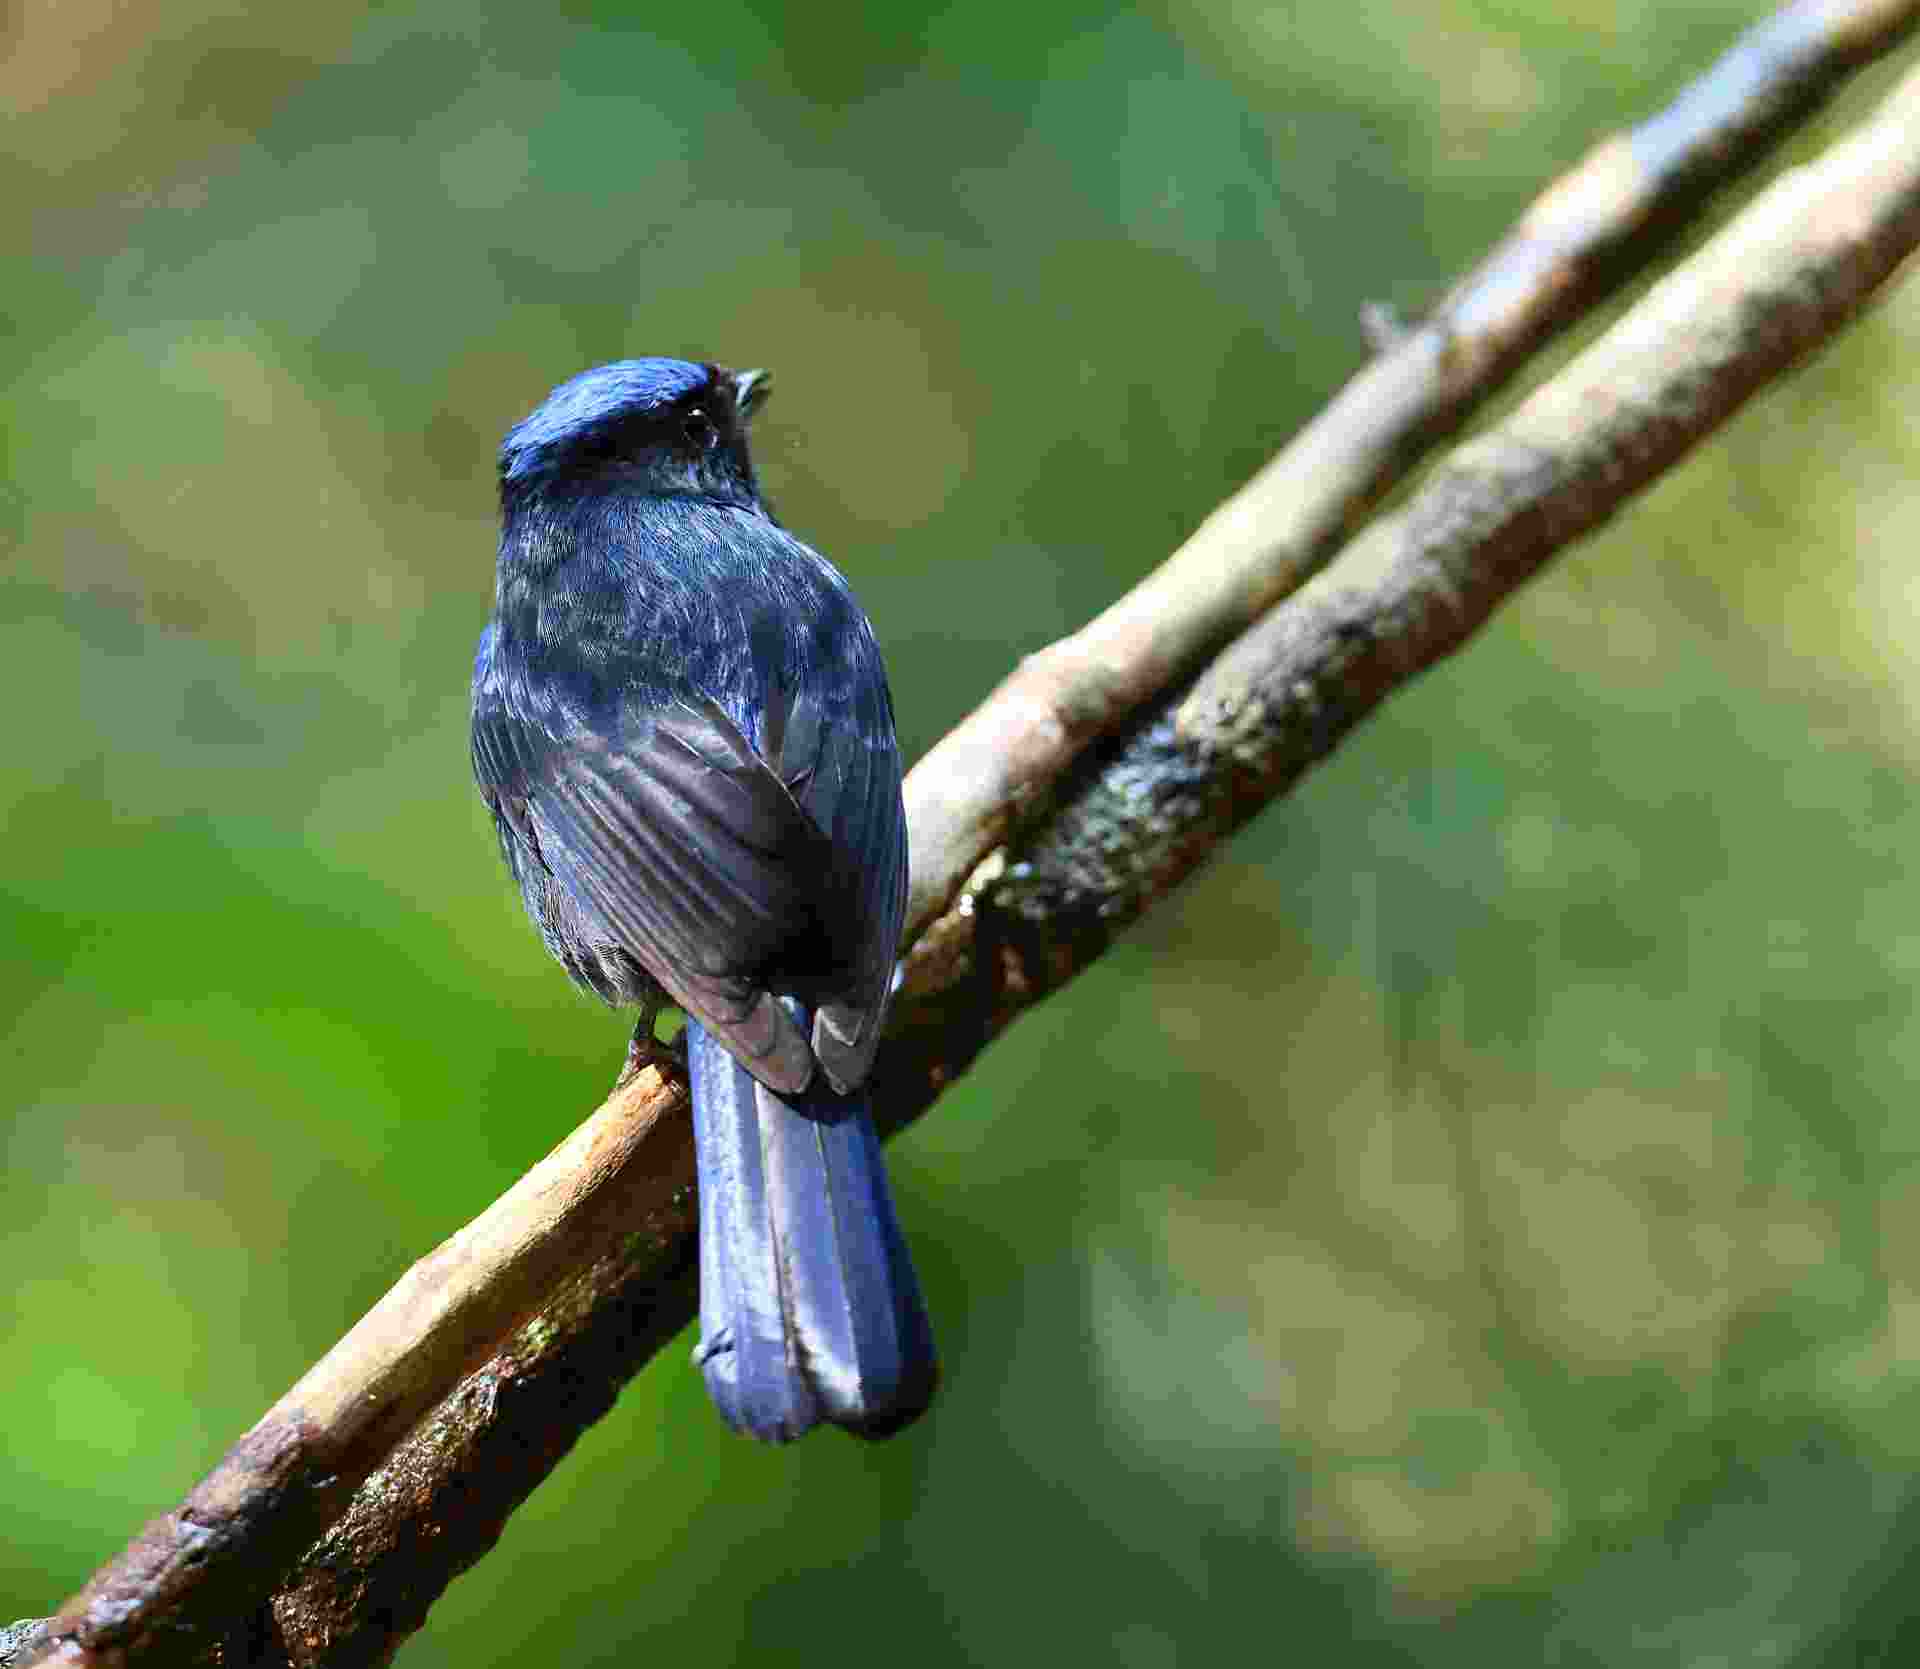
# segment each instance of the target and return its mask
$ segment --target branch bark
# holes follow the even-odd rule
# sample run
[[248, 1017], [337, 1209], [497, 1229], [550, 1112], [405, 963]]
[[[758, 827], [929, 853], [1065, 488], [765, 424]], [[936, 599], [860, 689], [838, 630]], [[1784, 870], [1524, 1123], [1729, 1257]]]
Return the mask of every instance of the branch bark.
[[1813, 110], [1851, 70], [1892, 48], [1920, 22], [1917, 0], [1796, 0], [1753, 28], [1662, 111], [1629, 131], [1608, 136], [1533, 203], [1491, 253], [1417, 326], [1401, 332], [1243, 489], [1220, 505], [1160, 568], [1080, 631], [1026, 659], [983, 704], [927, 753], [906, 786], [914, 850], [907, 938], [912, 941], [947, 905], [981, 857], [1045, 815], [1052, 787], [1080, 753], [1268, 610], [1320, 566], [1421, 454], [1454, 430], [1546, 342], [1618, 288], [1712, 191], [1759, 160], [1773, 141]]
[[24, 1619], [0, 1627], [0, 1669], [13, 1669], [25, 1663], [28, 1652], [40, 1644], [44, 1636], [44, 1621], [39, 1619]]
[[[1920, 241], [1920, 73], [1903, 83], [1876, 119], [1815, 164], [1787, 176], [1576, 362], [1490, 434], [1455, 453], [1400, 512], [1374, 526], [1296, 598], [1260, 619], [1273, 597], [1298, 580], [1423, 438], [1452, 423], [1599, 285], [1599, 258], [1673, 207], [1656, 180], [1720, 178], [1726, 147], [1750, 146], [1844, 67], [1912, 25], [1915, 6], [1789, 6], [1625, 145], [1666, 134], [1626, 185], [1606, 145], [1544, 199], [1428, 325], [1404, 338], [1158, 573], [1078, 636], [1027, 662], [909, 778], [918, 923], [875, 1097], [892, 1126], [916, 1116], [1018, 1012], [1068, 980], [1228, 834], [1320, 758], [1393, 688], [1461, 644], [1552, 552], [1602, 520], [1798, 356], [1836, 330]], [[40, 1662], [382, 1662], [624, 1383], [692, 1314], [692, 1167], [683, 1091], [648, 1072], [618, 1093], [487, 1213], [423, 1261], [239, 1443], [180, 1509], [162, 1517], [50, 1621]], [[1167, 686], [1248, 621], [1256, 622], [1185, 687]], [[1780, 40], [1818, 43], [1783, 58]]]

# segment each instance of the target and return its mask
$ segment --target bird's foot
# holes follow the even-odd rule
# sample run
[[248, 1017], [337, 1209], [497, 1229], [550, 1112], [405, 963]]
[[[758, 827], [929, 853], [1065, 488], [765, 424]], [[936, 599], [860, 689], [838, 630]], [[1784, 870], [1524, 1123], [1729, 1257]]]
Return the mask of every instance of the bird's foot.
[[663, 1078], [685, 1081], [688, 1073], [686, 1044], [684, 1030], [669, 1042], [663, 1042], [655, 1034], [654, 1027], [659, 1014], [666, 1004], [656, 999], [645, 1004], [632, 1032], [622, 1069], [616, 1081], [615, 1090], [623, 1088], [648, 1067], [655, 1068]]

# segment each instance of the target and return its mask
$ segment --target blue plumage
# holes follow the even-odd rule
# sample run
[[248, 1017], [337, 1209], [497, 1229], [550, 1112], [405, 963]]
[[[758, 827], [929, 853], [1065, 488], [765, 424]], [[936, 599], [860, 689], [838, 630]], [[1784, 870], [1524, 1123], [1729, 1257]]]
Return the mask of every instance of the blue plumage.
[[931, 1329], [888, 1192], [877, 1134], [862, 1095], [837, 1096], [822, 1085], [784, 1101], [732, 1058], [695, 1022], [688, 1033], [702, 1189], [701, 1342], [695, 1356], [727, 1424], [767, 1441], [787, 1441], [825, 1419], [872, 1438], [888, 1435], [923, 1411], [935, 1385]]
[[535, 479], [557, 466], [564, 467], [597, 427], [626, 417], [664, 410], [702, 387], [711, 368], [675, 359], [657, 357], [614, 362], [584, 371], [557, 386], [533, 413], [510, 429], [503, 443], [500, 464], [503, 479], [517, 482]]
[[765, 379], [676, 360], [642, 358], [575, 376], [507, 436], [501, 455], [502, 528], [494, 612], [480, 642], [473, 679], [473, 767], [530, 914], [569, 975], [612, 1004], [643, 1006], [644, 1039], [662, 994], [686, 1010], [701, 1189], [702, 1342], [697, 1355], [721, 1413], [737, 1430], [784, 1442], [825, 1419], [871, 1437], [894, 1431], [925, 1409], [937, 1379], [931, 1335], [862, 1092], [878, 1040], [906, 898], [906, 833], [890, 695], [873, 630], [838, 572], [775, 522], [757, 491], [745, 431]]

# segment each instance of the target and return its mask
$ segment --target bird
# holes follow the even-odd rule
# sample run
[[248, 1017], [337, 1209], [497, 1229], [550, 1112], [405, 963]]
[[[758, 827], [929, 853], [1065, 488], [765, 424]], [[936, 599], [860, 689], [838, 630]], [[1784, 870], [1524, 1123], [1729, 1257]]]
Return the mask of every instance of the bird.
[[506, 435], [498, 457], [501, 522], [493, 606], [473, 662], [472, 768], [528, 914], [570, 979], [614, 1007], [640, 1007], [624, 1070], [679, 1062], [653, 1029], [664, 1004], [683, 1010], [698, 1173], [700, 1330], [695, 1356], [722, 1419], [738, 1433], [782, 1444], [825, 1422], [870, 1439], [893, 1435], [928, 1408], [939, 1376], [929, 1316], [892, 1200], [866, 1089], [892, 984], [906, 901], [907, 832], [892, 698], [874, 628], [838, 569], [776, 520], [751, 463], [747, 428], [771, 386], [767, 372], [653, 356], [603, 364], [564, 381]]

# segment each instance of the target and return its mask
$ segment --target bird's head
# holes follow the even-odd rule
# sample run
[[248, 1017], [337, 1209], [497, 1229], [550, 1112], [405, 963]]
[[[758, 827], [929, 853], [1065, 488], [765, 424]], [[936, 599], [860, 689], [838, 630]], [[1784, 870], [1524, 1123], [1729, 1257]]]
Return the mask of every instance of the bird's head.
[[556, 387], [536, 410], [508, 431], [500, 451], [499, 470], [503, 504], [508, 507], [550, 491], [619, 486], [662, 495], [694, 496], [743, 505], [758, 505], [758, 490], [747, 446], [748, 419], [764, 398], [770, 383], [766, 371], [730, 371], [714, 365], [658, 357], [618, 361], [583, 372]]

